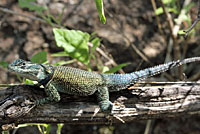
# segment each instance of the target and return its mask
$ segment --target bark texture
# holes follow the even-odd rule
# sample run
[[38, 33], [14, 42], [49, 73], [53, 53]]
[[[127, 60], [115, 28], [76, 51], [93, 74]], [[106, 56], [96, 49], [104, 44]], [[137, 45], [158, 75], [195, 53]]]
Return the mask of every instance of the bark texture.
[[96, 113], [99, 109], [95, 96], [83, 97], [76, 96], [72, 96], [65, 94], [61, 94], [62, 100], [58, 103], [53, 103], [41, 106], [35, 107], [31, 104], [36, 98], [46, 97], [42, 88], [38, 88], [31, 86], [25, 86], [23, 85], [10, 87], [5, 89], [0, 89], [0, 124], [23, 123], [30, 123], [34, 122], [45, 123], [58, 123], [81, 124], [96, 124], [115, 123], [123, 121], [128, 122], [135, 120], [145, 119], [164, 118], [172, 117], [185, 116], [196, 114], [199, 114], [200, 110], [200, 87], [199, 83], [179, 83], [181, 82], [173, 84], [152, 86], [136, 87], [132, 87], [126, 90], [120, 91], [121, 92], [110, 93], [110, 99], [114, 104], [114, 108], [111, 115], [109, 116], [100, 112]]

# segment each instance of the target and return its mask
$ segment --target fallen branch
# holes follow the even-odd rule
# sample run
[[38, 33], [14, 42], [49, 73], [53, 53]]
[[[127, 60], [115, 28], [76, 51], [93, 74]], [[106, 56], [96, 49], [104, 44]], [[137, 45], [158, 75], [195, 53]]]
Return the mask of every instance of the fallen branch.
[[22, 123], [38, 123], [36, 122], [45, 123], [57, 123], [80, 124], [100, 124], [121, 122], [115, 117], [118, 117], [126, 122], [130, 122], [134, 120], [162, 118], [186, 116], [187, 115], [199, 114], [200, 110], [200, 87], [199, 83], [177, 83], [172, 85], [170, 84], [165, 86], [159, 85], [160, 86], [142, 87], [132, 87], [127, 90], [111, 93], [110, 94], [111, 101], [114, 102], [114, 108], [112, 112], [114, 116], [110, 116], [107, 119], [108, 116], [100, 112], [95, 115], [95, 111], [99, 108], [97, 104], [95, 96], [86, 97], [70, 96], [65, 94], [61, 94], [62, 100], [58, 103], [54, 103], [41, 106], [35, 107], [31, 110], [31, 106], [26, 104], [28, 104], [37, 98], [40, 98], [45, 96], [43, 89], [30, 86], [22, 86], [24, 85], [10, 87], [0, 90], [0, 124], [9, 124], [13, 123], [17, 124]]

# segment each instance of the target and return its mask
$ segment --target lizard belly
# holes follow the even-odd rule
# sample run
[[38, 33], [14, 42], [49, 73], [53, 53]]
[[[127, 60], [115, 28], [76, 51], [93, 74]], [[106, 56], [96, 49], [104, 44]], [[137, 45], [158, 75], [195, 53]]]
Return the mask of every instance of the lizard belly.
[[58, 91], [62, 93], [65, 93], [75, 95], [82, 96], [86, 96], [94, 94], [94, 93], [96, 90], [96, 88], [91, 86], [92, 87], [88, 87], [84, 85], [74, 85], [67, 82], [63, 83], [52, 83], [57, 90]]
[[94, 93], [97, 89], [98, 86], [99, 88], [102, 84], [102, 79], [100, 75], [96, 73], [89, 72], [82, 70], [74, 68], [67, 67], [61, 66], [59, 66], [55, 68], [53, 76], [50, 83], [54, 85], [56, 89], [60, 92], [66, 93], [74, 95], [86, 96], [94, 94]]

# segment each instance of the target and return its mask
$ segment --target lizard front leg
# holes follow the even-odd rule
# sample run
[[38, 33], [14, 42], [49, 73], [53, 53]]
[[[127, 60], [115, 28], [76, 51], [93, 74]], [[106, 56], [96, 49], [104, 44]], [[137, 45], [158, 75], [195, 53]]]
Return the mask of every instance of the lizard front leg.
[[60, 100], [60, 94], [59, 93], [53, 84], [47, 84], [45, 87], [45, 91], [47, 95], [47, 97], [37, 100], [35, 102], [36, 105], [40, 105], [47, 104], [51, 102], [59, 102]]
[[99, 106], [102, 112], [111, 113], [113, 105], [112, 102], [109, 101], [109, 92], [107, 87], [101, 87], [103, 88], [99, 88], [96, 93], [99, 104]]

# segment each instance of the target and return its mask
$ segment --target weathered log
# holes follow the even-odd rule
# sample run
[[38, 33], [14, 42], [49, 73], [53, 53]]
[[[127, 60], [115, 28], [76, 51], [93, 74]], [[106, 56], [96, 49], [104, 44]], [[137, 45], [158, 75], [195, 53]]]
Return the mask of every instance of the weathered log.
[[72, 96], [65, 94], [61, 94], [62, 100], [58, 103], [53, 103], [36, 107], [31, 109], [31, 102], [36, 99], [46, 96], [42, 88], [36, 88], [38, 87], [19, 85], [21, 86], [15, 86], [0, 90], [0, 124], [9, 124], [13, 123], [17, 124], [22, 123], [58, 123], [81, 124], [103, 124], [112, 122], [115, 123], [121, 121], [115, 117], [121, 118], [124, 122], [130, 122], [134, 120], [162, 118], [186, 116], [195, 114], [199, 114], [200, 110], [200, 87], [199, 83], [190, 83], [180, 83], [170, 84], [163, 86], [163, 85], [139, 87], [132, 87], [128, 89], [130, 90], [125, 90], [113, 93], [110, 93], [110, 100], [114, 103], [114, 107], [112, 113], [109, 117], [101, 112], [96, 113], [99, 108], [95, 96], [84, 97]]

